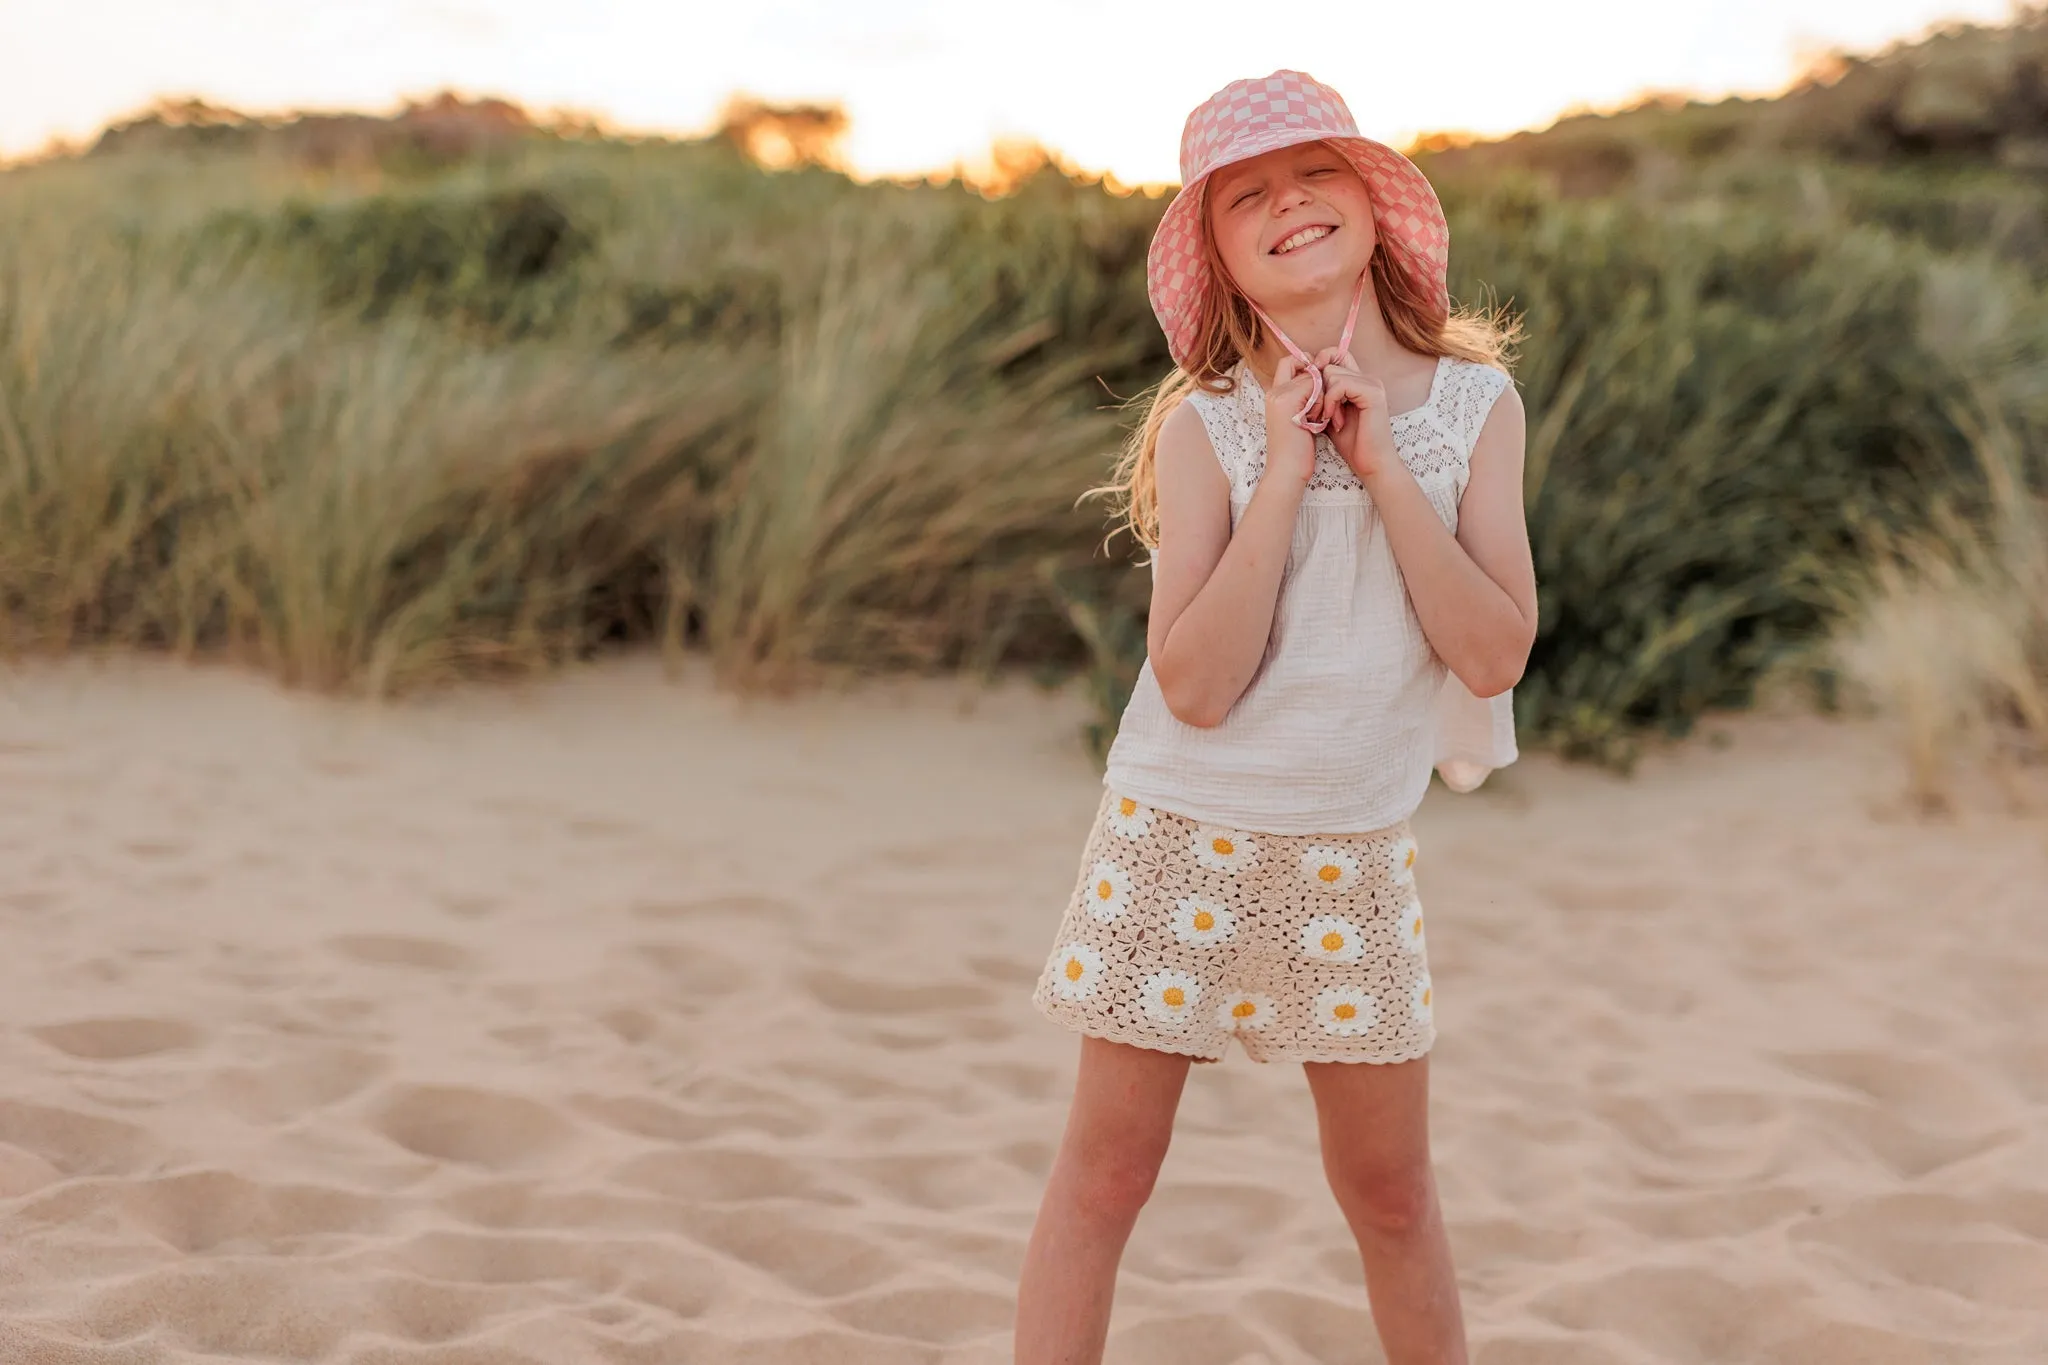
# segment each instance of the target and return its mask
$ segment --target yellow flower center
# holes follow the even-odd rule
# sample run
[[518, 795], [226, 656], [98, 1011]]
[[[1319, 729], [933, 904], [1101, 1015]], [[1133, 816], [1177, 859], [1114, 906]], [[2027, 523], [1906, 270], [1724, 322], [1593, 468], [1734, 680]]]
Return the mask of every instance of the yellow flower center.
[[1320, 867], [1317, 874], [1320, 880], [1326, 883], [1332, 883], [1340, 879], [1343, 874], [1343, 869], [1335, 864], [1326, 864]]
[[1337, 1004], [1332, 1011], [1337, 1019], [1347, 1021], [1353, 1019], [1357, 1013], [1356, 1005], [1346, 1002]]
[[1177, 986], [1169, 986], [1162, 992], [1162, 1000], [1168, 1007], [1179, 1008], [1185, 1004], [1185, 995], [1183, 989]]
[[1423, 1005], [1426, 1009], [1432, 1005], [1432, 989], [1426, 988], [1422, 994], [1421, 999]]
[[1208, 911], [1204, 910], [1196, 913], [1193, 917], [1193, 927], [1200, 932], [1206, 932], [1214, 927], [1215, 921], [1213, 914]]
[[1344, 937], [1339, 931], [1329, 931], [1321, 938], [1321, 946], [1325, 951], [1334, 953], [1340, 950], [1344, 945]]
[[1251, 1000], [1241, 1000], [1234, 1005], [1231, 1012], [1234, 1018], [1242, 1020], [1255, 1014], [1257, 1007]]
[[1065, 966], [1065, 976], [1070, 982], [1080, 980], [1085, 972], [1085, 966], [1076, 958], [1069, 958]]
[[1096, 890], [1099, 898], [1106, 901], [1112, 898], [1114, 894], [1114, 888], [1112, 882], [1107, 879], [1103, 879], [1098, 882]]
[[1219, 856], [1228, 857], [1234, 853], [1234, 843], [1227, 838], [1218, 837], [1212, 840], [1212, 849]]
[[1418, 916], [1412, 920], [1411, 927], [1411, 935], [1415, 937], [1421, 937], [1423, 930], [1423, 923], [1421, 918]]
[[1136, 802], [1128, 797], [1120, 800], [1119, 806], [1121, 815], [1127, 818], [1133, 816], [1137, 808]]
[[1417, 856], [1417, 849], [1411, 846], [1406, 850], [1404, 860], [1404, 869], [1412, 869], [1415, 864]]

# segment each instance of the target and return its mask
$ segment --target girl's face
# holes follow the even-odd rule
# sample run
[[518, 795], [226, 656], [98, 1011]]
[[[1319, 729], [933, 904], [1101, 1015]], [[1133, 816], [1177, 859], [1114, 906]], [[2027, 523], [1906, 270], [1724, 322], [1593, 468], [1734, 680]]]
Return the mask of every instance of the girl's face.
[[1377, 240], [1369, 192], [1347, 160], [1328, 144], [1317, 142], [1284, 148], [1228, 166], [1214, 174], [1207, 183], [1206, 211], [1217, 250], [1239, 289], [1267, 311], [1313, 302], [1335, 291], [1348, 297], [1368, 265]]

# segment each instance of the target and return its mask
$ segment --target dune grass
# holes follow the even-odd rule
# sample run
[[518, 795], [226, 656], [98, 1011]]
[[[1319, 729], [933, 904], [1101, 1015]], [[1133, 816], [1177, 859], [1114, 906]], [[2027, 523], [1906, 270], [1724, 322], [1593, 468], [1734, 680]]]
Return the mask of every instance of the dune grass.
[[[465, 675], [541, 670], [614, 644], [704, 650], [733, 686], [784, 688], [871, 670], [1027, 667], [1086, 676], [1104, 741], [1142, 654], [1145, 573], [1081, 493], [1102, 478], [1137, 394], [1167, 363], [1143, 293], [1143, 250], [1161, 204], [1042, 172], [999, 201], [953, 186], [859, 185], [817, 168], [768, 174], [724, 145], [568, 142], [408, 173], [317, 174], [247, 153], [128, 153], [0, 173], [0, 644], [18, 653], [113, 645], [243, 657], [299, 684], [386, 694]], [[1510, 304], [1529, 328], [1519, 376], [1531, 413], [1530, 514], [1542, 588], [1543, 630], [1518, 699], [1525, 734], [1622, 761], [1645, 730], [1682, 731], [1708, 707], [1740, 704], [1775, 662], [1825, 636], [1873, 554], [1952, 524], [1987, 528], [1999, 503], [1985, 478], [1986, 431], [2030, 449], [2048, 418], [2031, 381], [2048, 353], [2048, 307], [2029, 270], [1870, 220], [1847, 192], [1566, 199], [1509, 176], [1447, 193], [1456, 243], [1454, 291]]]
[[1992, 501], [1988, 517], [1941, 515], [1933, 526], [1873, 560], [1867, 575], [1849, 592], [1835, 646], [1842, 670], [1864, 697], [1896, 725], [1906, 760], [1910, 793], [1922, 807], [1938, 810], [1952, 805], [1964, 774], [1988, 771], [2009, 776], [2014, 763], [2048, 759], [2048, 497], [2009, 423], [1981, 407], [1962, 418], [1970, 425]]

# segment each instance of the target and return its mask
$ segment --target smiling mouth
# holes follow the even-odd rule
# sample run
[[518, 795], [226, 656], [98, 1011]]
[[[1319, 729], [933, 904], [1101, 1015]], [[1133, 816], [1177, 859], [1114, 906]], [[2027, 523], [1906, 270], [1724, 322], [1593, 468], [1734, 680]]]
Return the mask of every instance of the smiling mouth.
[[1284, 255], [1326, 238], [1337, 230], [1334, 226], [1324, 225], [1314, 225], [1300, 230], [1284, 239], [1273, 248], [1269, 254]]

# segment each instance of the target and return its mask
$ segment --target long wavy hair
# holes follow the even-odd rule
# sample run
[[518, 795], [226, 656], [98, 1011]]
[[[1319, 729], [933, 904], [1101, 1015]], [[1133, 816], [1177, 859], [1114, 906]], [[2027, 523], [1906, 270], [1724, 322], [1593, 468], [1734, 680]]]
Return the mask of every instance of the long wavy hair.
[[[1204, 256], [1213, 286], [1203, 297], [1188, 365], [1176, 367], [1161, 383], [1132, 399], [1131, 406], [1143, 406], [1146, 414], [1127, 439], [1110, 483], [1092, 492], [1111, 498], [1123, 528], [1149, 549], [1157, 548], [1159, 532], [1155, 458], [1160, 431], [1169, 414], [1195, 389], [1221, 394], [1232, 392], [1236, 364], [1256, 351], [1264, 332], [1251, 304], [1224, 266], [1210, 227], [1206, 199], [1199, 220]], [[1405, 349], [1422, 355], [1459, 358], [1510, 371], [1520, 326], [1502, 309], [1464, 307], [1445, 312], [1415, 288], [1410, 274], [1395, 264], [1394, 255], [1406, 249], [1381, 237], [1369, 262], [1373, 296], [1392, 335]]]

